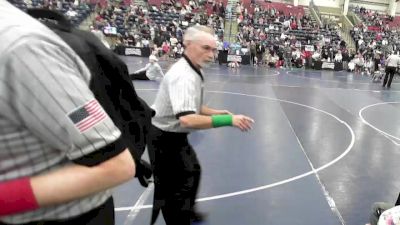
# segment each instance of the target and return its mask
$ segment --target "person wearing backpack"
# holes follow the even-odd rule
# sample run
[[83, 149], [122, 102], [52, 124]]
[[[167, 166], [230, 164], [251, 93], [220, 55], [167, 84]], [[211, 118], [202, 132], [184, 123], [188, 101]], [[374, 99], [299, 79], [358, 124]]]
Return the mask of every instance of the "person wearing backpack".
[[0, 171], [0, 224], [41, 224], [46, 225], [69, 224], [114, 225], [114, 208], [112, 195], [110, 189], [131, 179], [135, 174], [135, 163], [121, 136], [121, 132], [95, 98], [88, 86], [92, 76], [88, 68], [76, 53], [60, 38], [45, 26], [16, 8], [6, 1], [0, 1], [0, 94], [1, 98], [0, 105]]
[[[91, 72], [92, 77], [89, 83], [89, 88], [115, 124], [122, 132], [121, 136], [124, 143], [128, 148], [134, 158], [136, 167], [136, 176], [143, 187], [147, 187], [150, 181], [149, 179], [152, 174], [151, 167], [149, 163], [141, 159], [145, 149], [147, 141], [147, 135], [151, 125], [151, 119], [156, 113], [137, 94], [129, 76], [127, 65], [113, 52], [106, 48], [102, 42], [94, 35], [90, 32], [77, 29], [72, 27], [71, 23], [59, 12], [45, 9], [28, 9], [27, 13], [37, 19], [44, 20], [44, 24], [48, 26], [54, 32], [65, 41], [84, 62]], [[149, 152], [149, 156], [153, 155]]]

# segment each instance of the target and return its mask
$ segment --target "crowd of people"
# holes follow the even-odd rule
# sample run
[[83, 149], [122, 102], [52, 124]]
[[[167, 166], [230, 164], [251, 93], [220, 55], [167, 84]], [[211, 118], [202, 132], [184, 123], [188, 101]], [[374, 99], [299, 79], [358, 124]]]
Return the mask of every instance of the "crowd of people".
[[399, 26], [394, 23], [394, 18], [391, 16], [380, 12], [367, 9], [364, 7], [357, 6], [352, 8], [353, 12], [363, 21], [360, 23], [351, 30], [351, 36], [352, 36], [356, 46], [356, 55], [353, 61], [355, 65], [355, 72], [360, 73], [365, 73], [370, 75], [379, 74], [380, 78], [384, 72], [385, 73], [388, 61], [387, 60], [389, 56], [400, 51], [400, 47], [399, 34], [400, 36]]
[[[115, 2], [107, 7], [100, 10], [94, 26], [97, 29], [104, 29], [108, 27], [116, 27], [115, 33], [118, 37], [117, 45], [141, 47], [148, 47], [152, 49], [152, 54], [162, 58], [180, 58], [184, 50], [182, 39], [185, 29], [189, 26], [196, 24], [205, 25], [214, 28], [216, 35], [218, 52], [228, 50], [229, 54], [250, 55], [252, 65], [265, 65], [271, 67], [312, 67], [314, 61], [319, 60], [332, 62], [344, 60], [345, 67], [350, 62], [350, 58], [353, 54], [348, 52], [346, 44], [340, 37], [338, 26], [332, 25], [319, 26], [309, 15], [296, 11], [299, 14], [292, 14], [290, 10], [286, 12], [281, 11], [269, 6], [266, 8], [258, 4], [252, 4], [252, 10], [248, 10], [242, 3], [238, 3], [233, 9], [228, 9], [228, 12], [234, 13], [237, 17], [239, 29], [234, 43], [223, 42], [225, 18], [225, 6], [220, 2], [201, 2], [190, 0], [187, 4], [183, 2], [161, 2], [159, 7], [153, 6], [146, 7], [133, 5], [128, 6]], [[240, 62], [233, 62], [229, 65], [240, 66]], [[202, 10], [208, 4], [211, 11]]]
[[[264, 65], [278, 68], [283, 66], [292, 68], [292, 66], [301, 67], [306, 66], [311, 68], [313, 60], [319, 60], [318, 59], [330, 61], [347, 59], [346, 55], [349, 54], [346, 48], [346, 44], [340, 37], [338, 26], [328, 24], [321, 28], [310, 16], [303, 13], [293, 14], [290, 11], [286, 12], [280, 11], [272, 7], [263, 7], [255, 3], [251, 14], [242, 4], [238, 3], [233, 11], [238, 15], [239, 32], [236, 37], [236, 43], [219, 43], [219, 50], [229, 50], [229, 54], [235, 54], [250, 55], [252, 65]], [[345, 57], [334, 56], [344, 54]]]
[[85, 1], [77, 0], [12, 0], [11, 2], [20, 9], [25, 11], [26, 9], [31, 8], [47, 9], [61, 11], [70, 20], [72, 24], [77, 26], [83, 21], [92, 13], [94, 9], [96, 4]]
[[[199, 2], [191, 0], [187, 3], [170, 1], [161, 3], [159, 7], [153, 6], [145, 7], [132, 4], [128, 6], [120, 2], [114, 2], [105, 8], [101, 8], [96, 16], [96, 20], [93, 26], [93, 30], [102, 30], [107, 36], [113, 36], [118, 38], [116, 45], [132, 46], [139, 47], [148, 47], [152, 48], [153, 54], [163, 58], [167, 57], [180, 58], [183, 52], [182, 40], [185, 28], [197, 24], [206, 25], [214, 29], [217, 37], [222, 38], [224, 33], [224, 14], [225, 7], [220, 3]], [[199, 4], [209, 4], [211, 11], [205, 10], [204, 5]]]
[[[222, 41], [224, 21], [221, 14], [210, 15], [207, 20], [207, 14], [193, 13], [191, 17], [185, 16], [186, 20], [180, 23], [176, 19], [172, 19], [173, 28], [160, 29], [174, 32], [176, 27], [176, 35], [172, 37], [164, 34], [158, 35], [156, 31], [150, 38], [154, 44], [157, 56], [167, 55], [176, 58], [180, 57], [183, 50], [181, 38], [186, 26], [196, 23], [211, 26], [217, 31], [218, 37], [217, 45], [219, 51], [228, 50], [229, 54], [250, 55], [252, 65], [263, 65], [276, 68], [285, 67], [303, 67], [313, 68], [314, 62], [318, 61], [327, 62], [342, 62], [344, 70], [371, 75], [378, 72], [384, 73], [385, 61], [389, 53], [398, 49], [398, 40], [397, 31], [389, 30], [388, 23], [392, 18], [379, 15], [363, 8], [353, 10], [367, 18], [369, 22], [353, 28], [352, 34], [356, 42], [356, 52], [347, 50], [347, 43], [341, 38], [338, 26], [328, 24], [321, 27], [307, 15], [302, 14], [294, 15], [290, 13], [286, 15], [274, 8], [265, 8], [255, 4], [251, 14], [243, 4], [238, 3], [232, 11], [236, 13], [239, 27], [235, 43], [227, 43]], [[178, 13], [179, 9], [185, 12], [196, 11], [189, 7], [196, 4], [190, 3], [184, 7], [178, 9], [173, 5], [163, 3], [160, 11], [168, 14]], [[153, 7], [150, 11], [150, 18], [160, 23], [160, 13]], [[379, 32], [367, 30], [372, 29], [370, 25], [383, 27]], [[228, 66], [240, 67], [240, 62], [230, 62]], [[214, 12], [220, 12], [220, 3], [213, 7]], [[144, 44], [135, 46], [149, 46]]]

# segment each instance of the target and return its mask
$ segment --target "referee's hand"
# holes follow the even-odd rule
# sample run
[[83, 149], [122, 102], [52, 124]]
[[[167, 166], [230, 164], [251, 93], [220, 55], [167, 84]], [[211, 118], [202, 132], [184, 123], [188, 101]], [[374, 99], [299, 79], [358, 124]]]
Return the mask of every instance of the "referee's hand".
[[233, 115], [232, 121], [232, 125], [235, 127], [239, 128], [242, 131], [248, 131], [253, 128], [252, 127], [251, 125], [254, 123], [254, 120], [251, 118], [243, 115]]

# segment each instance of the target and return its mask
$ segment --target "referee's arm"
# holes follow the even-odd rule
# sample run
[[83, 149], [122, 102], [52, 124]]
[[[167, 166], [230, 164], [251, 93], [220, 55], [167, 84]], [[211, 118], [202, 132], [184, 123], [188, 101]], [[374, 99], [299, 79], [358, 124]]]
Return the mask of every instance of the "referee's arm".
[[183, 116], [181, 116], [179, 117], [180, 125], [185, 128], [200, 129], [208, 129], [213, 128], [212, 120], [212, 116], [208, 116], [196, 114], [192, 113], [194, 114], [190, 114]]
[[[178, 117], [180, 122], [180, 125], [185, 128], [200, 129], [207, 129], [214, 128], [212, 116], [201, 115], [193, 113], [185, 115]], [[251, 126], [254, 122], [254, 120], [249, 117], [242, 115], [232, 115], [232, 123], [231, 125], [238, 128], [242, 131], [247, 131], [251, 129]]]
[[243, 131], [247, 131], [251, 129], [251, 125], [254, 121], [250, 118], [242, 115], [233, 115], [228, 111], [224, 110], [218, 110], [212, 109], [204, 105], [201, 105], [200, 112], [196, 113], [196, 98], [199, 98], [196, 93], [195, 90], [194, 80], [188, 76], [185, 76], [175, 80], [169, 81], [170, 89], [169, 95], [175, 117], [179, 120], [181, 127], [195, 129], [207, 129], [214, 128], [212, 115], [219, 114], [231, 114], [232, 116], [232, 123], [231, 125], [240, 129]]
[[80, 165], [70, 165], [44, 175], [31, 177], [31, 181], [32, 189], [38, 203], [41, 207], [59, 204], [67, 202], [100, 192], [123, 183], [134, 177], [135, 173], [135, 165], [131, 155], [128, 149], [125, 149], [122, 153], [98, 165], [91, 167]]
[[231, 114], [232, 116], [232, 113], [227, 110], [220, 110], [211, 108], [205, 105], [204, 104], [201, 108], [201, 114], [204, 115], [213, 116], [211, 115], [226, 114]]
[[[54, 149], [65, 152], [67, 159], [72, 163], [50, 172], [28, 177], [31, 191], [32, 191], [38, 207], [54, 205], [71, 201], [106, 190], [122, 183], [134, 177], [135, 173], [135, 165], [131, 155], [119, 139], [120, 133], [107, 115], [86, 131], [80, 131], [68, 116], [70, 112], [86, 104], [88, 100], [93, 99], [93, 95], [81, 74], [89, 70], [81, 71], [76, 68], [84, 62], [74, 60], [75, 54], [67, 55], [71, 50], [47, 43], [31, 41], [29, 45], [25, 44], [15, 48], [10, 52], [5, 63], [5, 74], [12, 74], [8, 78], [8, 87], [13, 96], [10, 100], [10, 106], [13, 111], [20, 116], [22, 125]], [[0, 187], [6, 188], [13, 181], [0, 182]], [[17, 209], [12, 215], [29, 209]], [[0, 208], [7, 206], [0, 201]], [[95, 155], [97, 159], [89, 158]], [[104, 157], [99, 159], [99, 155]]]

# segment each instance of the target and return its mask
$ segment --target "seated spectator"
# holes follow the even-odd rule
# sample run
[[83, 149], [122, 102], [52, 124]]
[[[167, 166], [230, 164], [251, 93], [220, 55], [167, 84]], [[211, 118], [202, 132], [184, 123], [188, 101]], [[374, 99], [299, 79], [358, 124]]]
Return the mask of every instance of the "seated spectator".
[[297, 30], [298, 27], [296, 22], [294, 19], [290, 26], [291, 29], [293, 30]]
[[170, 47], [168, 43], [164, 41], [162, 46], [161, 49], [162, 47], [162, 52], [164, 57], [168, 57], [170, 51]]
[[337, 51], [337, 53], [335, 55], [334, 61], [337, 62], [342, 62], [343, 57], [342, 56], [341, 52], [339, 51]]
[[355, 57], [354, 61], [355, 65], [355, 72], [358, 73], [362, 72], [363, 73], [364, 68], [364, 64], [365, 64], [363, 56], [360, 54], [359, 54]]
[[184, 51], [184, 49], [180, 43], [178, 43], [173, 49], [174, 54], [174, 58], [176, 59], [181, 57]]
[[148, 39], [143, 39], [142, 42], [142, 46], [145, 47], [149, 47], [149, 43], [150, 44]]
[[175, 35], [172, 35], [170, 39], [171, 47], [172, 48], [176, 47], [176, 46], [178, 42], [177, 37], [176, 39]]
[[320, 61], [322, 59], [321, 55], [319, 51], [315, 51], [313, 55], [312, 54], [312, 59], [315, 61]]
[[348, 63], [348, 71], [352, 72], [355, 71], [355, 61], [354, 63], [355, 60], [354, 59], [352, 60]]

